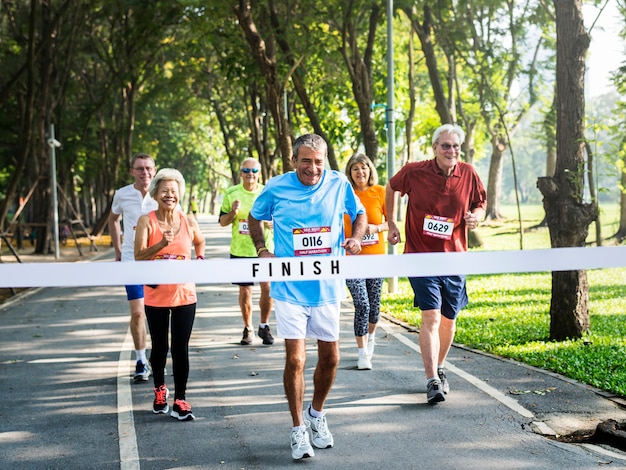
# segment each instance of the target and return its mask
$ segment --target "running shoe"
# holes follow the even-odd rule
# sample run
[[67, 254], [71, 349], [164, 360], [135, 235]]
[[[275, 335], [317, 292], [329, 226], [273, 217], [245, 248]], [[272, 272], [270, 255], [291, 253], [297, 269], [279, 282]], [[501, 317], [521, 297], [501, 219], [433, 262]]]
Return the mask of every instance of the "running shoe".
[[270, 331], [270, 329], [269, 325], [264, 326], [263, 328], [259, 327], [257, 335], [263, 340], [263, 344], [266, 345], [271, 345], [274, 343], [274, 339]]
[[143, 382], [148, 381], [151, 374], [148, 364], [144, 363], [140, 361], [137, 361], [135, 370], [134, 379], [135, 382]]
[[333, 447], [334, 443], [333, 437], [330, 431], [329, 431], [326, 419], [325, 412], [319, 417], [315, 418], [310, 415], [310, 407], [308, 407], [304, 414], [304, 420], [308, 430], [310, 430], [311, 440], [314, 446], [321, 449]]
[[158, 414], [165, 414], [170, 410], [167, 403], [167, 399], [169, 396], [169, 391], [164, 384], [154, 389], [155, 398], [153, 404], [153, 413]]
[[181, 421], [187, 421], [195, 419], [195, 417], [192, 413], [191, 407], [185, 400], [176, 399], [173, 406], [171, 414], [172, 417], [177, 419]]
[[309, 442], [309, 435], [307, 431], [306, 427], [301, 427], [297, 430], [291, 432], [291, 446], [292, 458], [295, 460], [299, 460], [303, 458], [307, 458], [314, 457], [314, 450]]
[[251, 329], [249, 329], [246, 327], [244, 327], [243, 334], [242, 338], [240, 342], [241, 345], [251, 345], [253, 341], [254, 335]]
[[369, 356], [365, 355], [361, 356], [359, 356], [357, 364], [357, 369], [360, 370], [371, 370], [372, 368], [372, 364]]
[[441, 368], [440, 367], [437, 371], [439, 379], [441, 382], [441, 387], [444, 394], [448, 394], [450, 390], [449, 382], [448, 381], [445, 373], [445, 369]]
[[442, 389], [442, 385], [439, 379], [434, 379], [428, 383], [427, 388], [427, 400], [429, 404], [436, 404], [434, 403], [445, 401], [445, 395]]

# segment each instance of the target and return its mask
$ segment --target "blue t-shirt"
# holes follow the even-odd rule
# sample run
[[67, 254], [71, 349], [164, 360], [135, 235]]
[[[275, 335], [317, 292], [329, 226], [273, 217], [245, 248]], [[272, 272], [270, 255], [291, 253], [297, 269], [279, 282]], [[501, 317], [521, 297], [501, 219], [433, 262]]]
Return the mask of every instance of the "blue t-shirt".
[[[261, 193], [255, 201], [250, 213], [256, 220], [272, 220], [274, 225], [274, 240], [275, 256], [280, 257], [309, 256], [337, 256], [345, 254], [341, 245], [344, 240], [343, 219], [344, 213], [349, 215], [352, 221], [360, 214], [365, 213], [364, 208], [344, 174], [332, 170], [325, 170], [318, 184], [311, 186], [303, 185], [293, 171], [270, 179]], [[346, 296], [345, 279], [326, 279], [306, 281], [277, 281], [271, 283], [271, 297], [298, 305], [316, 307], [338, 302]]]

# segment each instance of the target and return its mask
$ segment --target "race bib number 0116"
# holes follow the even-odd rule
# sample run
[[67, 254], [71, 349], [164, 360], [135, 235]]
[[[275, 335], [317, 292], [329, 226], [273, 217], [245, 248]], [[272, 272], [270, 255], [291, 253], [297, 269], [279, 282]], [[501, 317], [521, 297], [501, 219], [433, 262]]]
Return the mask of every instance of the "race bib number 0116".
[[423, 232], [424, 235], [447, 240], [451, 239], [454, 226], [454, 223], [453, 219], [434, 215], [426, 214], [424, 219]]
[[292, 234], [293, 238], [294, 254], [296, 256], [318, 255], [325, 254], [329, 254], [332, 252], [331, 231], [330, 227], [308, 227], [304, 228], [293, 229]]

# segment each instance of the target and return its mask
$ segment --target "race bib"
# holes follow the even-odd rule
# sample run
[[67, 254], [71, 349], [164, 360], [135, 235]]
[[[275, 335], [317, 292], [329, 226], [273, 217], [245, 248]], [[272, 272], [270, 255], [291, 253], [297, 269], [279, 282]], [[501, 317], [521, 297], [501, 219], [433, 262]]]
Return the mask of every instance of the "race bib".
[[332, 251], [332, 246], [331, 227], [308, 227], [306, 228], [301, 228], [293, 229], [292, 233], [294, 250], [294, 256], [304, 256], [311, 255], [330, 254]]
[[379, 240], [378, 234], [367, 234], [363, 236], [362, 242], [362, 246], [369, 246], [378, 244]]
[[239, 234], [246, 235], [250, 235], [248, 221], [247, 219], [241, 219], [243, 220], [239, 220], [239, 225], [238, 223], [239, 230]]
[[454, 226], [454, 222], [453, 219], [429, 214], [426, 214], [424, 219], [423, 234], [431, 237], [449, 240], [451, 239]]
[[157, 254], [154, 259], [155, 260], [184, 260], [186, 259], [185, 255], [173, 254]]

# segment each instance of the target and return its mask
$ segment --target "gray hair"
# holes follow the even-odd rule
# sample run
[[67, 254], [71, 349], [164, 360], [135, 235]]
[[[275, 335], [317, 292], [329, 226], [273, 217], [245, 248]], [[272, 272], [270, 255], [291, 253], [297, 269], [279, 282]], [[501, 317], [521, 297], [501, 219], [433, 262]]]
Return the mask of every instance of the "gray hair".
[[328, 151], [328, 147], [326, 141], [320, 136], [316, 134], [304, 134], [296, 139], [293, 145], [292, 152], [292, 156], [294, 160], [297, 160], [299, 148], [302, 147], [306, 147], [315, 150], [319, 150], [324, 152], [324, 156], [327, 157]]
[[348, 161], [345, 169], [345, 173], [352, 186], [355, 186], [355, 183], [352, 177], [351, 172], [352, 166], [358, 163], [366, 165], [369, 169], [370, 173], [368, 181], [368, 185], [371, 186], [378, 184], [378, 175], [375, 167], [373, 163], [370, 158], [366, 155], [361, 153], [357, 153], [352, 156]]
[[252, 162], [255, 164], [255, 167], [260, 169], [261, 167], [260, 162], [256, 159], [252, 157], [248, 157], [243, 160], [240, 165], [240, 172], [244, 165], [244, 164]]
[[449, 133], [457, 135], [459, 139], [459, 143], [463, 144], [465, 140], [465, 133], [461, 127], [455, 124], [444, 124], [435, 130], [432, 139], [432, 144], [435, 145], [438, 141], [442, 133]]
[[178, 170], [170, 168], [163, 168], [157, 172], [150, 184], [148, 191], [151, 197], [154, 198], [156, 196], [159, 184], [164, 181], [174, 181], [178, 184], [179, 194], [179, 200], [182, 200], [185, 192], [185, 180], [181, 173]]

